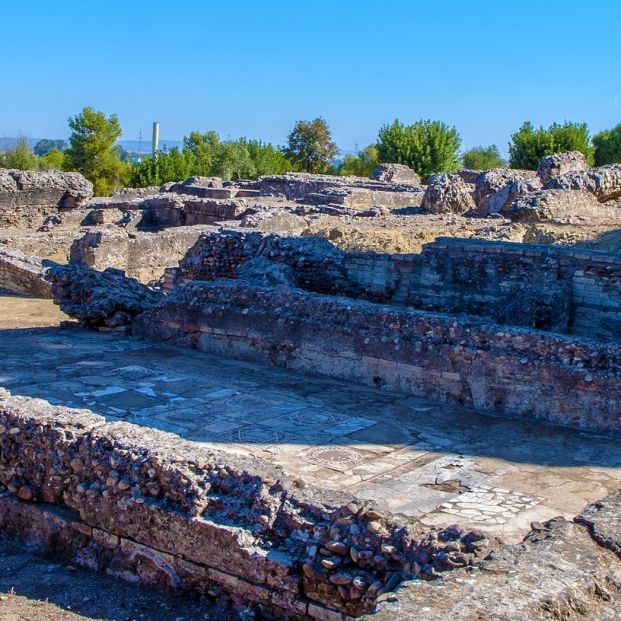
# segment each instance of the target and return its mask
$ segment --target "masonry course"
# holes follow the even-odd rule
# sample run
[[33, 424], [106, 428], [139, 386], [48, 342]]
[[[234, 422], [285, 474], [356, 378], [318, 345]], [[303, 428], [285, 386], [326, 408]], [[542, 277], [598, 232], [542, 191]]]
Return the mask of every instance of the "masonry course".
[[[504, 618], [614, 619], [619, 613], [619, 493], [600, 499], [568, 523], [579, 507], [613, 489], [615, 438], [621, 437], [621, 311], [619, 255], [584, 248], [499, 242], [532, 238], [573, 244], [576, 229], [591, 240], [602, 233], [613, 238], [619, 225], [618, 166], [588, 168], [579, 154], [544, 157], [538, 171], [462, 171], [421, 180], [407, 167], [385, 164], [371, 179], [294, 173], [231, 183], [204, 176], [90, 200], [92, 189], [79, 174], [1, 172], [0, 181], [2, 241], [13, 248], [0, 250], [0, 289], [38, 296], [51, 294], [63, 310], [94, 332], [21, 334], [25, 344], [38, 337], [35, 351], [11, 351], [18, 335], [6, 333], [4, 381], [51, 402], [0, 394], [0, 533], [33, 542], [75, 563], [170, 590], [225, 598], [277, 617], [338, 621], [370, 614], [379, 619]], [[476, 240], [437, 238], [415, 253], [343, 251], [325, 238], [345, 245], [347, 227], [394, 226], [425, 241], [424, 227], [433, 220], [452, 234], [488, 237]], [[448, 439], [421, 424], [424, 414], [458, 426], [459, 413], [480, 431], [479, 415], [504, 438], [514, 428], [516, 444], [505, 452], [534, 463], [517, 469], [464, 427]], [[223, 381], [214, 369], [200, 382], [158, 376], [160, 357], [185, 367], [185, 356], [212, 358], [241, 375], [204, 396], [206, 385]], [[542, 439], [571, 433], [568, 482], [540, 455], [528, 454], [521, 442], [532, 432], [533, 446], [548, 446]], [[274, 397], [291, 379], [265, 397], [265, 373], [277, 371], [298, 373], [295, 395]], [[528, 516], [534, 521], [524, 542], [507, 547], [494, 536], [506, 532], [514, 542], [528, 530]], [[548, 476], [567, 486], [567, 499], [543, 487]], [[56, 373], [48, 366], [55, 351], [72, 360]], [[352, 388], [344, 395], [326, 383], [320, 374]], [[378, 410], [351, 418], [366, 398]], [[26, 360], [42, 374], [34, 384], [27, 379]], [[93, 339], [108, 339], [99, 359]], [[123, 377], [112, 386], [105, 367]], [[132, 359], [134, 367], [110, 361], [114, 357]], [[142, 353], [154, 368], [136, 366]]]
[[[299, 618], [327, 618], [326, 607], [357, 616], [371, 609], [377, 596], [394, 589], [404, 578], [434, 574], [470, 563], [483, 556], [492, 542], [484, 532], [458, 530], [430, 531], [415, 521], [383, 515], [370, 504], [347, 502], [348, 498], [315, 490], [295, 490], [295, 483], [269, 464], [202, 449], [175, 436], [125, 423], [105, 423], [103, 418], [85, 410], [73, 410], [22, 397], [5, 397], [0, 403], [0, 480], [12, 494], [25, 501], [40, 501], [70, 509], [68, 529], [78, 531], [79, 536], [66, 538], [64, 552], [92, 569], [111, 567], [115, 573], [138, 572], [143, 578], [172, 590], [190, 589], [207, 591], [213, 583], [255, 602]], [[29, 513], [9, 498], [0, 498], [0, 529], [22, 529]]]

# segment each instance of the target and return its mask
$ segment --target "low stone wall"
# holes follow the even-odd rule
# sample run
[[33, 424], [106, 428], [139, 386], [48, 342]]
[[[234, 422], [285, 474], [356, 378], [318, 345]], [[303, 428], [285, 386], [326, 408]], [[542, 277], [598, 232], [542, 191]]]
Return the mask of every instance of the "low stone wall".
[[621, 341], [621, 256], [580, 249], [500, 242], [441, 238], [425, 246], [421, 254], [395, 255], [371, 253], [344, 253], [321, 238], [291, 238], [246, 231], [216, 231], [201, 237], [180, 263], [173, 279], [176, 283], [236, 276], [241, 264], [259, 256], [289, 265], [293, 270], [297, 286], [305, 290], [336, 294], [445, 313], [466, 313], [481, 316], [501, 324], [531, 327], [552, 332], [567, 333], [610, 341]]
[[350, 190], [355, 188], [369, 191], [392, 192], [413, 192], [416, 186], [411, 183], [393, 183], [361, 177], [328, 175], [304, 173], [289, 173], [281, 175], [265, 176], [259, 178], [256, 184], [262, 196], [283, 196], [291, 200], [303, 199], [308, 195], [323, 191], [341, 188]]
[[78, 173], [72, 172], [59, 172], [54, 170], [42, 172], [7, 169], [0, 168], [0, 210], [11, 210], [18, 207], [31, 206], [51, 206], [65, 208], [74, 208], [93, 196], [93, 184]]
[[88, 266], [98, 270], [113, 267], [125, 271], [128, 276], [147, 282], [158, 279], [162, 276], [166, 268], [177, 264], [205, 230], [205, 226], [198, 227], [179, 227], [153, 232], [99, 229], [92, 230], [73, 242], [70, 253], [70, 262]]
[[340, 205], [360, 210], [369, 208], [378, 205], [391, 209], [410, 207], [420, 207], [424, 194], [424, 190], [398, 191], [392, 191], [356, 188], [348, 188], [346, 189], [329, 189], [316, 193], [312, 193], [305, 196], [304, 201], [313, 204], [325, 204]]
[[[621, 255], [608, 254], [589, 250], [547, 246], [444, 238], [426, 246], [420, 255], [405, 255], [392, 257], [401, 274], [400, 288], [390, 300], [408, 306], [442, 312], [466, 312], [489, 317], [500, 323], [531, 326], [555, 332], [563, 332], [609, 341], [621, 340]], [[365, 269], [375, 272], [376, 259], [365, 265]], [[365, 264], [364, 257], [360, 257], [361, 265]]]
[[176, 591], [196, 591], [213, 595], [225, 590], [238, 599], [287, 618], [339, 621], [371, 611], [377, 598], [408, 578], [423, 578], [477, 561], [488, 553], [492, 540], [482, 531], [465, 531], [455, 525], [440, 531], [429, 530], [414, 520], [380, 514], [371, 503], [353, 502], [345, 496], [299, 487], [282, 470], [262, 461], [205, 449], [171, 434], [126, 423], [108, 423], [90, 411], [56, 407], [37, 399], [0, 396], [0, 482], [9, 492], [0, 496], [0, 532], [39, 543], [52, 552], [83, 566]]
[[43, 298], [51, 298], [51, 284], [45, 279], [46, 271], [42, 259], [38, 257], [27, 256], [16, 250], [0, 247], [0, 289], [18, 293], [22, 293]]
[[501, 327], [469, 316], [454, 317], [339, 297], [313, 294], [286, 287], [258, 287], [243, 281], [220, 281], [216, 283], [187, 283], [134, 320], [134, 332], [153, 339], [161, 339], [210, 352], [268, 362], [283, 367], [384, 387], [425, 397], [454, 402], [497, 413], [537, 418], [561, 424], [599, 431], [621, 432], [621, 347], [525, 329]]

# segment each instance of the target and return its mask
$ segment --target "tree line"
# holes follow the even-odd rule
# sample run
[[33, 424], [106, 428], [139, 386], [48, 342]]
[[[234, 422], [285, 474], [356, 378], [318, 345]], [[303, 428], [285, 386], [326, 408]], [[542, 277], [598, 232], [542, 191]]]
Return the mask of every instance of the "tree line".
[[527, 121], [510, 138], [508, 163], [503, 159], [496, 145], [479, 146], [460, 153], [461, 139], [457, 129], [439, 121], [423, 120], [407, 125], [397, 120], [381, 127], [375, 143], [335, 163], [339, 151], [326, 121], [320, 117], [310, 121], [298, 121], [288, 135], [286, 145], [281, 147], [255, 139], [221, 140], [216, 132], [192, 132], [184, 138], [182, 147], [164, 149], [133, 162], [116, 142], [123, 134], [118, 118], [87, 107], [68, 121], [71, 132], [69, 141], [41, 140], [31, 149], [25, 139], [19, 140], [14, 147], [0, 153], [0, 167], [28, 170], [56, 170], [78, 171], [93, 182], [96, 194], [105, 195], [122, 186], [141, 187], [181, 180], [193, 175], [221, 177], [225, 180], [252, 179], [262, 175], [303, 172], [369, 176], [378, 164], [387, 162], [404, 164], [414, 169], [424, 179], [437, 172], [452, 172], [460, 168], [481, 169], [509, 166], [513, 168], [536, 169], [541, 157], [555, 153], [574, 150], [582, 152], [590, 165], [601, 165], [621, 161], [621, 124], [591, 137], [586, 123], [563, 122], [537, 128]]

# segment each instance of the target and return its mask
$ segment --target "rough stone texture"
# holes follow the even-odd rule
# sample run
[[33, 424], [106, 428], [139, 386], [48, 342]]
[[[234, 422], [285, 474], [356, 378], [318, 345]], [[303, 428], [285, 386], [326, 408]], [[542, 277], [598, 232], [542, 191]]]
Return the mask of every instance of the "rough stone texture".
[[[559, 518], [538, 526], [521, 544], [497, 550], [476, 569], [469, 571], [456, 571], [439, 582], [412, 582], [390, 596], [390, 600], [381, 604], [377, 613], [363, 618], [367, 621], [413, 620], [442, 621], [449, 619], [476, 621], [484, 619], [499, 621], [611, 621], [621, 618], [621, 563], [617, 557], [591, 537], [587, 528]], [[616, 517], [615, 527], [618, 534], [621, 505], [618, 494], [602, 501]], [[587, 508], [586, 514], [595, 514], [596, 523], [600, 518], [596, 507]], [[579, 515], [576, 521], [582, 522], [584, 518]]]
[[524, 222], [551, 221], [563, 223], [578, 218], [596, 219], [609, 218], [615, 218], [619, 212], [619, 207], [603, 205], [591, 193], [584, 191], [553, 189], [545, 189], [523, 194], [503, 209], [502, 213], [513, 220]]
[[134, 188], [122, 188], [114, 191], [110, 196], [114, 198], [126, 200], [133, 200], [137, 198], [142, 198], [159, 194], [161, 193], [160, 186], [146, 186], [148, 187]]
[[472, 240], [442, 239], [427, 245], [420, 254], [392, 255], [369, 253], [344, 253], [332, 247], [323, 238], [287, 238], [276, 235], [266, 236], [256, 232], [218, 231], [202, 235], [176, 269], [167, 270], [167, 285], [169, 289], [182, 282], [237, 277], [238, 268], [254, 257], [262, 256], [291, 267], [296, 286], [306, 290], [335, 294], [453, 314], [468, 313], [486, 317], [501, 324], [519, 325], [557, 332], [566, 332], [607, 341], [621, 340], [621, 263], [616, 255], [552, 247]]
[[393, 163], [387, 163], [378, 165], [371, 176], [373, 180], [395, 183], [404, 183], [416, 185], [420, 185], [421, 180], [418, 174], [411, 168], [405, 165]]
[[122, 271], [112, 268], [99, 272], [81, 265], [54, 265], [49, 270], [49, 277], [52, 283], [52, 294], [55, 301], [68, 314], [79, 319], [82, 324], [87, 326], [123, 330], [127, 329], [133, 317], [158, 301], [159, 295], [136, 280], [125, 276]]
[[168, 341], [217, 354], [263, 361], [287, 368], [374, 385], [505, 414], [532, 417], [588, 429], [621, 432], [620, 347], [515, 328], [504, 328], [478, 320], [437, 315], [345, 298], [307, 293], [296, 289], [255, 287], [241, 281], [220, 281], [213, 283], [188, 283], [136, 318], [133, 332], [153, 339]]
[[472, 197], [472, 190], [470, 186], [462, 181], [461, 177], [455, 174], [440, 173], [431, 176], [428, 181], [428, 185], [422, 203], [422, 207], [432, 213], [452, 213], [463, 214], [475, 210], [476, 206]]
[[465, 183], [470, 184], [476, 184], [477, 180], [482, 173], [482, 170], [468, 169], [462, 169], [455, 172], [454, 174], [458, 175]]
[[261, 256], [249, 260], [240, 266], [237, 273], [237, 277], [241, 279], [250, 281], [257, 285], [274, 286], [281, 286], [295, 287], [295, 278], [293, 270], [289, 265], [269, 260], [265, 257]]
[[122, 270], [129, 276], [144, 282], [148, 282], [159, 279], [164, 273], [165, 269], [176, 265], [204, 232], [206, 227], [202, 226], [189, 226], [185, 227], [168, 228], [158, 232], [99, 229], [91, 229], [83, 236], [74, 241], [70, 250], [70, 263], [88, 266], [99, 271], [111, 267]]
[[578, 151], [569, 151], [548, 156], [541, 159], [537, 170], [537, 174], [541, 180], [543, 184], [547, 183], [552, 177], [562, 175], [569, 172], [586, 171], [589, 167], [583, 154]]
[[327, 189], [307, 194], [303, 199], [306, 203], [322, 205], [339, 206], [347, 207], [358, 210], [380, 205], [388, 209], [395, 209], [420, 206], [424, 195], [423, 189], [416, 187], [411, 187], [409, 192], [401, 191], [392, 191], [353, 187]]
[[190, 186], [195, 186], [207, 188], [222, 188], [223, 184], [222, 179], [218, 177], [192, 176], [179, 184], [175, 184], [168, 189], [168, 191], [174, 191], [182, 194], [184, 188]]
[[493, 213], [492, 206], [487, 204], [487, 197], [493, 195], [504, 188], [508, 184], [522, 180], [522, 181], [536, 177], [536, 171], [501, 168], [497, 168], [482, 172], [477, 178], [474, 191], [474, 199], [477, 206], [477, 210], [481, 213]]
[[66, 173], [55, 171], [36, 172], [7, 169], [0, 169], [0, 209], [10, 209], [27, 206], [52, 206], [64, 208], [76, 208], [93, 196], [93, 184], [84, 178], [81, 174], [72, 172]]
[[262, 196], [282, 196], [291, 200], [302, 199], [310, 194], [317, 193], [323, 190], [339, 188], [354, 188], [385, 192], [412, 192], [412, 183], [392, 183], [361, 177], [325, 175], [306, 173], [288, 173], [283, 175], [265, 176], [259, 178], [257, 185]]
[[536, 177], [526, 179], [520, 179], [508, 183], [495, 193], [487, 195], [482, 199], [478, 211], [484, 215], [500, 214], [504, 215], [508, 207], [516, 200], [526, 194], [540, 189], [542, 185], [540, 180]]
[[[203, 449], [174, 435], [125, 423], [108, 423], [90, 411], [51, 406], [44, 401], [19, 397], [0, 399], [0, 481], [10, 493], [24, 501], [42, 501], [72, 510], [69, 519], [56, 518], [65, 535], [55, 541], [58, 551], [93, 569], [107, 568], [118, 576], [158, 585], [173, 591], [208, 590], [213, 583], [241, 598], [299, 618], [343, 618], [337, 611], [356, 616], [371, 610], [377, 597], [396, 588], [403, 579], [431, 577], [437, 572], [462, 567], [481, 559], [495, 542], [483, 532], [451, 527], [438, 531], [426, 529], [419, 522], [376, 512], [372, 503], [351, 503], [346, 497], [310, 489], [296, 490], [283, 471], [259, 460]], [[49, 529], [33, 530], [42, 520], [11, 498], [0, 498], [0, 529], [22, 537], [29, 533], [51, 544]]]
[[610, 495], [605, 498], [590, 505], [576, 518], [576, 522], [587, 526], [594, 540], [604, 547], [612, 551], [621, 559], [621, 489], [619, 491]]
[[323, 238], [315, 237], [282, 237], [278, 235], [265, 236], [253, 231], [221, 231], [203, 234], [182, 260], [176, 273], [177, 280], [209, 280], [236, 277], [239, 269], [246, 262], [257, 257], [263, 257], [289, 266], [296, 285], [307, 290], [334, 293], [362, 291], [361, 287], [349, 278], [344, 262], [345, 254]]
[[592, 193], [601, 202], [617, 199], [621, 197], [621, 164], [611, 164], [602, 167], [590, 169], [585, 171], [569, 172], [552, 178], [544, 184], [544, 189], [582, 190]]
[[46, 279], [46, 268], [43, 264], [43, 260], [38, 257], [27, 256], [18, 251], [7, 248], [0, 247], [0, 289], [31, 295], [36, 297], [51, 298], [51, 285]]

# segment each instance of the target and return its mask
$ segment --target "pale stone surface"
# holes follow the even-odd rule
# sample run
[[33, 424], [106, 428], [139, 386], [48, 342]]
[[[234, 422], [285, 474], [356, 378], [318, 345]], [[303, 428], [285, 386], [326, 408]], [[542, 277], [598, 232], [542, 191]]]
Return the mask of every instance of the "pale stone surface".
[[543, 221], [570, 222], [576, 219], [598, 219], [613, 218], [618, 215], [619, 207], [603, 205], [589, 192], [585, 191], [554, 189], [545, 189], [537, 191], [524, 193], [503, 209], [503, 214], [515, 221]]
[[392, 163], [390, 164], [381, 164], [377, 166], [372, 175], [371, 178], [376, 180], [397, 183], [406, 183], [414, 185], [420, 185], [421, 180], [416, 171], [405, 165]]
[[536, 173], [544, 184], [552, 178], [569, 172], [584, 171], [589, 168], [584, 155], [578, 151], [568, 151], [570, 152], [559, 153], [548, 156], [541, 159]]
[[429, 179], [422, 204], [423, 208], [432, 213], [450, 213], [463, 214], [475, 210], [476, 206], [472, 196], [472, 186], [464, 182], [458, 174], [442, 173], [432, 175]]
[[552, 178], [544, 185], [544, 189], [583, 190], [592, 193], [601, 203], [621, 197], [621, 164], [612, 164], [582, 171], [569, 172]]
[[367, 621], [445, 621], [452, 618], [467, 621], [491, 620], [498, 621], [542, 621], [546, 620], [587, 621], [613, 621], [621, 618], [621, 563], [618, 557], [592, 539], [585, 527], [559, 519], [543, 525], [541, 529], [530, 534], [523, 543], [496, 551], [475, 570], [453, 572], [442, 581], [431, 582], [413, 582], [402, 588], [380, 607], [379, 613], [363, 618]]
[[[619, 484], [620, 441], [532, 422], [487, 417], [467, 409], [413, 397], [304, 376], [196, 352], [80, 330], [6, 333], [0, 343], [0, 355], [4, 361], [0, 382], [15, 394], [42, 397], [56, 404], [87, 407], [110, 420], [126, 421], [175, 433], [202, 445], [265, 459], [288, 470], [292, 476], [327, 490], [340, 491], [377, 501], [386, 509], [420, 518], [429, 525], [447, 525], [456, 521], [497, 533], [509, 540], [518, 541], [533, 520], [543, 521], [559, 514], [571, 518], [587, 503], [603, 496]], [[23, 300], [23, 304], [34, 307], [35, 301]]]

